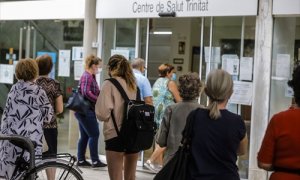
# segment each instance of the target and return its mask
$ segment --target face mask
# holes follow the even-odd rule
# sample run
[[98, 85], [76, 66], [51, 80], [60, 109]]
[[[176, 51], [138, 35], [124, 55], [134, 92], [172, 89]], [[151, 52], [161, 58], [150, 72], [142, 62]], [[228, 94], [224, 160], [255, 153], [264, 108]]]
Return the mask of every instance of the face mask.
[[102, 68], [97, 68], [95, 72], [95, 74], [98, 74], [102, 72]]
[[175, 81], [176, 79], [176, 75], [177, 74], [173, 73], [171, 79], [171, 80]]

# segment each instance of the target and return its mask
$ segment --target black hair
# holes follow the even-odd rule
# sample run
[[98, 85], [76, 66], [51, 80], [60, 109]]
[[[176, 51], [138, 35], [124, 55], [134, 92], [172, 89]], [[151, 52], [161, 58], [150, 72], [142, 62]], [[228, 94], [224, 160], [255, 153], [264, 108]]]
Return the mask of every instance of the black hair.
[[299, 106], [300, 106], [300, 65], [299, 65], [294, 69], [292, 77], [292, 80], [288, 81], [288, 85], [292, 88], [294, 92], [294, 96], [296, 104]]

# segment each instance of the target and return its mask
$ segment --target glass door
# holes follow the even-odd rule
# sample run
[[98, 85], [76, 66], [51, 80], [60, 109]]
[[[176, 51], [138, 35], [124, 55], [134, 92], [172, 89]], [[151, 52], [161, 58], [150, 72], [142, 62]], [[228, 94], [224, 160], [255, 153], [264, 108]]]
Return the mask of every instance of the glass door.
[[[203, 82], [206, 82], [206, 77], [210, 70], [222, 68], [228, 71], [232, 74], [232, 78], [239, 84], [252, 86], [252, 82], [255, 30], [255, 17], [201, 17], [197, 18], [165, 18], [143, 19], [122, 19], [112, 20], [108, 19], [103, 21], [104, 26], [103, 37], [104, 37], [102, 58], [106, 64], [114, 49], [121, 53], [125, 50], [128, 55], [129, 60], [135, 57], [141, 57], [145, 59], [147, 63], [147, 76], [152, 85], [158, 77], [158, 66], [163, 63], [170, 63], [175, 67], [177, 76], [191, 71], [198, 72]], [[245, 121], [247, 128], [248, 137], [250, 137], [251, 107], [251, 102], [232, 102], [228, 104], [228, 109], [233, 112], [241, 115]], [[240, 169], [241, 178], [248, 179], [248, 162], [249, 158], [247, 153], [247, 155], [240, 157], [237, 163]], [[207, 99], [203, 92], [201, 98], [200, 104], [207, 105]], [[152, 149], [145, 151], [144, 155], [146, 160], [151, 155]]]

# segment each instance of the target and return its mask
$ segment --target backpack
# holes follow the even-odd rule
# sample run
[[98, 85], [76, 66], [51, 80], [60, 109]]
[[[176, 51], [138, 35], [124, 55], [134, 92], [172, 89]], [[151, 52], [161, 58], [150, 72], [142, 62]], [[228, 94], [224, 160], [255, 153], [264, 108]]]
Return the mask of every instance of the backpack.
[[148, 149], [152, 146], [157, 127], [154, 118], [154, 106], [145, 104], [145, 102], [140, 100], [140, 93], [139, 88], [137, 92], [136, 100], [130, 100], [119, 82], [115, 78], [110, 78], [109, 81], [117, 88], [121, 95], [124, 100], [124, 114], [122, 124], [120, 130], [118, 129], [114, 115], [112, 110], [111, 114], [114, 126], [116, 130], [118, 137], [120, 137], [124, 145], [124, 151], [128, 150], [133, 151], [139, 151]]

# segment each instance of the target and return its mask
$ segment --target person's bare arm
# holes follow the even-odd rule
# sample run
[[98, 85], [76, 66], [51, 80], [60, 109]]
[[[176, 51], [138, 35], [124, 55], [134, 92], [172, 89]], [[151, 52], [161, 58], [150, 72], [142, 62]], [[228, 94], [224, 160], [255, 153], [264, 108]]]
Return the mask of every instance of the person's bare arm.
[[267, 171], [272, 171], [273, 169], [273, 168], [272, 164], [266, 164], [258, 161], [258, 167]]
[[239, 147], [237, 152], [238, 156], [244, 155], [247, 151], [248, 147], [248, 140], [247, 133], [244, 138], [240, 141]]
[[176, 103], [181, 101], [180, 92], [179, 94], [178, 88], [175, 82], [173, 81], [169, 81], [168, 86], [169, 89], [171, 93], [172, 93]]
[[63, 98], [61, 94], [60, 96], [58, 96], [55, 100], [55, 113], [58, 114], [62, 113], [63, 111]]
[[153, 103], [152, 96], [146, 96], [148, 97], [144, 97], [144, 101], [146, 104], [153, 105]]

